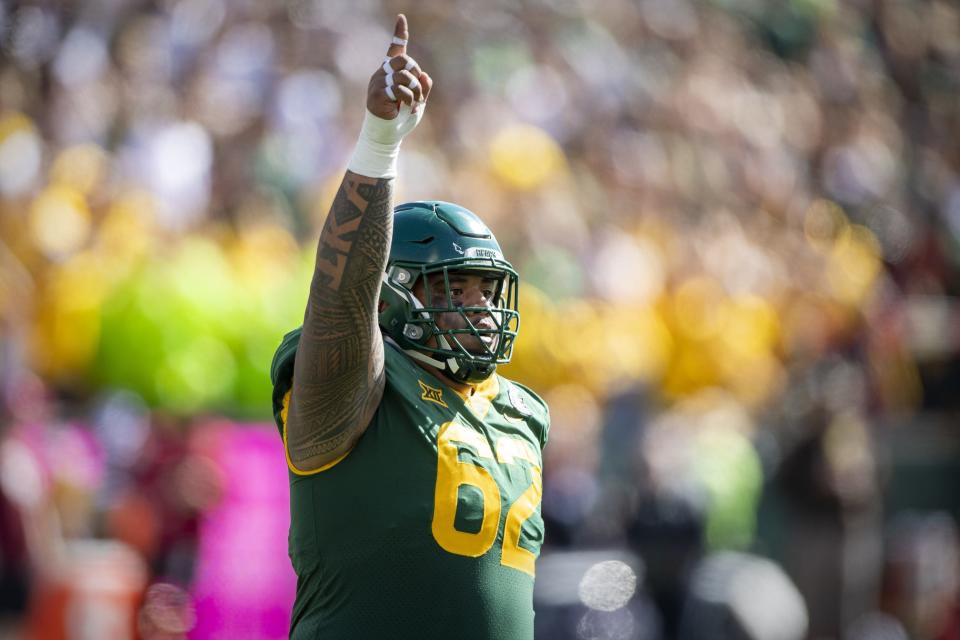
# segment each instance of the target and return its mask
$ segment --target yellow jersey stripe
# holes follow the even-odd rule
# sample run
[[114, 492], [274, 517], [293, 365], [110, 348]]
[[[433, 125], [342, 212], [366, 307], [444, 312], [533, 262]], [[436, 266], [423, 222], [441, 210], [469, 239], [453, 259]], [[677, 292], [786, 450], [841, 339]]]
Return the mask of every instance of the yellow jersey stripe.
[[347, 457], [352, 450], [352, 448], [336, 459], [316, 469], [307, 471], [298, 469], [294, 464], [289, 454], [287, 443], [287, 439], [286, 424], [292, 390], [286, 392], [283, 399], [283, 404], [280, 416], [283, 427], [283, 446], [287, 465], [290, 471], [296, 475], [301, 476], [311, 476], [331, 468]]

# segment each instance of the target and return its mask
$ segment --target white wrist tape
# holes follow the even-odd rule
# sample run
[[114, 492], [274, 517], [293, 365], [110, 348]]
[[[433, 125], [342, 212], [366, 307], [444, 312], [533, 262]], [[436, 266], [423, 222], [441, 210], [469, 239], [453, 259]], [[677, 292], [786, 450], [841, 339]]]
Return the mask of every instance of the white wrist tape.
[[347, 169], [355, 174], [378, 178], [392, 178], [397, 176], [397, 162], [400, 144], [405, 135], [416, 127], [423, 115], [426, 103], [420, 103], [417, 113], [413, 113], [409, 105], [401, 104], [398, 116], [391, 120], [382, 119], [367, 111], [363, 123], [357, 143]]

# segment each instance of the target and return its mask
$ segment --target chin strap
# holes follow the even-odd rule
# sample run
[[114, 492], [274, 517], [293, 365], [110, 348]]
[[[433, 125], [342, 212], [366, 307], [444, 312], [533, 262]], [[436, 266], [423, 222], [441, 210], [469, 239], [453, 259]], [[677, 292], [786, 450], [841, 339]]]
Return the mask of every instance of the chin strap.
[[402, 351], [413, 359], [443, 371], [447, 366], [446, 362], [433, 358], [426, 354], [414, 349], [401, 349]]
[[[456, 373], [460, 370], [460, 366], [455, 357], [449, 358], [445, 361], [434, 358], [422, 352], [415, 349], [404, 349], [391, 336], [384, 336], [386, 340], [397, 347], [411, 358], [415, 360], [444, 372], [448, 372], [455, 377]], [[449, 345], [443, 336], [438, 337], [442, 344], [443, 348], [448, 349]]]

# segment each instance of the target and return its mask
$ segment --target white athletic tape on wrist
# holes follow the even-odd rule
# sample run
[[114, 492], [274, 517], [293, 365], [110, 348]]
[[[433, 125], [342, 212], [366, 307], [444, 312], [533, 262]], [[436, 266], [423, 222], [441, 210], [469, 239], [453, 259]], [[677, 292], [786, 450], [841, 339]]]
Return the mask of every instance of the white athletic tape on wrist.
[[356, 146], [347, 169], [356, 174], [377, 178], [391, 178], [396, 176], [400, 144], [403, 138], [417, 126], [425, 110], [425, 103], [420, 102], [416, 113], [412, 113], [411, 105], [401, 104], [398, 116], [391, 120], [382, 119], [367, 111]]

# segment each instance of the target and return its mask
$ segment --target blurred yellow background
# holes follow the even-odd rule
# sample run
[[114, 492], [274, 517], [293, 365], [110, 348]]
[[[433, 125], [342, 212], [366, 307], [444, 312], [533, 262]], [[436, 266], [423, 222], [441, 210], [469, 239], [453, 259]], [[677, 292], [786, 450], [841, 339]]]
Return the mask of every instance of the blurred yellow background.
[[[549, 401], [554, 421], [545, 465], [546, 556], [599, 547], [633, 553], [638, 604], [606, 612], [573, 597], [581, 611], [538, 600], [538, 637], [706, 637], [677, 603], [697, 600], [695, 564], [723, 551], [748, 552], [782, 565], [803, 612], [791, 637], [904, 637], [948, 639], [958, 636], [960, 433], [960, 7], [944, 0], [810, 0], [426, 2], [362, 1], [91, 0], [73, 3], [0, 3], [0, 408], [4, 505], [3, 632], [31, 637], [98, 637], [89, 629], [110, 628], [129, 637], [284, 637], [283, 611], [263, 624], [208, 608], [224, 591], [203, 581], [205, 529], [236, 489], [222, 452], [256, 432], [259, 444], [235, 445], [254, 459], [271, 446], [269, 366], [274, 348], [303, 315], [316, 241], [360, 127], [367, 81], [383, 54], [396, 11], [408, 14], [412, 54], [436, 81], [425, 119], [402, 147], [397, 201], [440, 198], [464, 205], [489, 223], [521, 276], [522, 331], [504, 375], [530, 385]], [[64, 613], [78, 587], [52, 567], [92, 555], [129, 570], [115, 608], [122, 622], [103, 628]], [[923, 548], [942, 558], [938, 579], [925, 576]], [[276, 563], [284, 565], [285, 526], [280, 525]], [[56, 609], [66, 622], [43, 626]]]

